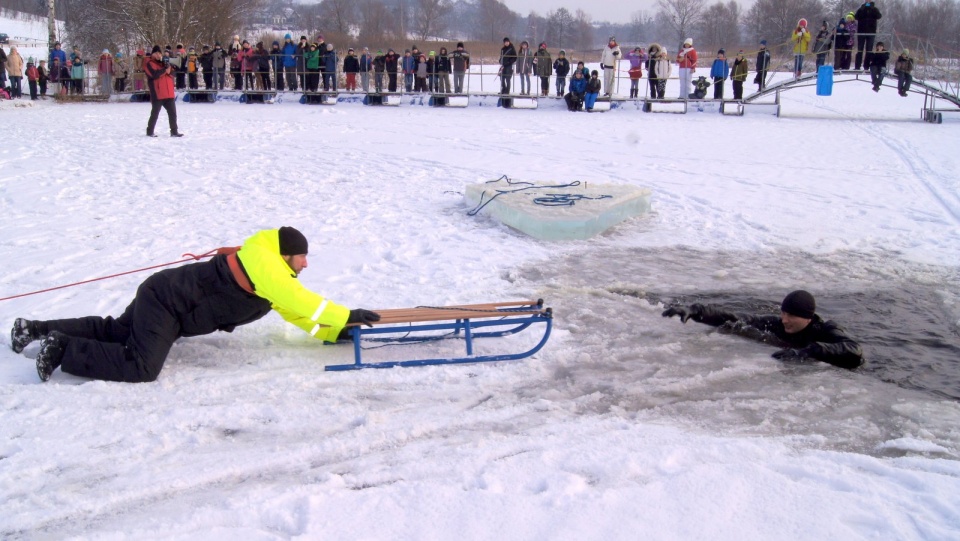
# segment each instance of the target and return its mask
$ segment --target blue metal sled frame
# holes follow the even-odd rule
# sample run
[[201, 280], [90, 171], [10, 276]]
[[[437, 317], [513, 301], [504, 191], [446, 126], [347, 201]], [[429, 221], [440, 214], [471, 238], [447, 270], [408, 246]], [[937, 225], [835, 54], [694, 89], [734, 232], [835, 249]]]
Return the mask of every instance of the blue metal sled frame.
[[[357, 370], [367, 368], [383, 368], [472, 363], [520, 360], [536, 354], [548, 341], [552, 328], [552, 309], [544, 308], [541, 300], [521, 305], [515, 303], [509, 307], [477, 309], [466, 306], [456, 307], [424, 308], [428, 310], [449, 310], [457, 312], [457, 318], [444, 321], [442, 317], [435, 317], [436, 321], [406, 323], [395, 321], [370, 327], [355, 326], [350, 328], [355, 360], [353, 364], [329, 365], [324, 368], [328, 371]], [[368, 363], [363, 363], [361, 342], [364, 338], [376, 342], [402, 344], [444, 339], [463, 339], [466, 347], [466, 357], [440, 358]], [[544, 332], [539, 342], [529, 350], [514, 354], [474, 355], [474, 339], [503, 337], [523, 331], [536, 324], [544, 324]], [[449, 331], [449, 336], [414, 336], [420, 332]], [[464, 316], [464, 312], [477, 312], [475, 317]], [[385, 337], [390, 334], [403, 334], [398, 337]], [[439, 315], [443, 312], [432, 312]]]

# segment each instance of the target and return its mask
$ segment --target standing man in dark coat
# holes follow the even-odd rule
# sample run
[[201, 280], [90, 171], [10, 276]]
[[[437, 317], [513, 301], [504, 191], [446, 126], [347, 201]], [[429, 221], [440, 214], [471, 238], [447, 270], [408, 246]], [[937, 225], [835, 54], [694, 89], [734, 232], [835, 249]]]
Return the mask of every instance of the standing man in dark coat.
[[688, 319], [714, 326], [720, 326], [728, 323], [744, 325], [762, 333], [775, 336], [784, 348], [772, 354], [775, 359], [794, 360], [815, 359], [843, 368], [853, 369], [863, 364], [861, 346], [845, 334], [844, 330], [832, 321], [825, 321], [815, 313], [816, 305], [814, 297], [806, 291], [796, 290], [787, 295], [782, 302], [780, 316], [769, 315], [763, 316], [736, 314], [726, 311], [715, 305], [694, 304], [687, 307], [675, 306], [663, 311], [663, 317], [679, 316], [684, 324]]
[[397, 92], [398, 76], [398, 66], [399, 56], [394, 49], [389, 48], [387, 54], [383, 56], [385, 65], [384, 68], [388, 77], [388, 91], [392, 93]]
[[503, 40], [503, 46], [500, 53], [499, 62], [500, 66], [499, 71], [499, 75], [501, 79], [501, 94], [506, 95], [510, 93], [511, 84], [513, 73], [513, 67], [517, 60], [517, 53], [509, 38], [506, 36]]
[[146, 135], [150, 137], [156, 137], [154, 131], [161, 107], [167, 111], [171, 137], [180, 137], [184, 135], [178, 132], [173, 72], [175, 68], [168, 62], [164, 62], [160, 45], [155, 45], [150, 56], [143, 65], [151, 102], [151, 110], [146, 131]]
[[[855, 14], [855, 18], [857, 21], [857, 50], [855, 58], [855, 69], [860, 70], [862, 66], [866, 69], [870, 64], [869, 59], [872, 54], [874, 47], [878, 23], [877, 21], [883, 17], [874, 0], [868, 0], [858, 8]], [[862, 62], [865, 58], [868, 60], [865, 66]]]
[[307, 267], [308, 240], [294, 227], [282, 227], [255, 233], [239, 248], [221, 248], [211, 260], [160, 271], [147, 278], [139, 287], [135, 298], [119, 318], [91, 316], [82, 318], [44, 321], [16, 319], [11, 332], [11, 347], [19, 354], [32, 340], [42, 339], [35, 366], [42, 381], [46, 381], [58, 366], [66, 373], [95, 379], [124, 382], [148, 382], [156, 380], [174, 342], [182, 337], [198, 336], [220, 331], [232, 332], [235, 327], [256, 321], [272, 310], [317, 339], [335, 342], [345, 326], [352, 323], [369, 325], [381, 319], [378, 314], [362, 309], [351, 310], [330, 301], [304, 287], [296, 277]]
[[762, 91], [765, 87], [766, 83], [766, 78], [770, 60], [770, 54], [766, 47], [767, 47], [767, 40], [761, 40], [756, 59], [756, 75], [754, 81], [758, 86], [758, 92]]

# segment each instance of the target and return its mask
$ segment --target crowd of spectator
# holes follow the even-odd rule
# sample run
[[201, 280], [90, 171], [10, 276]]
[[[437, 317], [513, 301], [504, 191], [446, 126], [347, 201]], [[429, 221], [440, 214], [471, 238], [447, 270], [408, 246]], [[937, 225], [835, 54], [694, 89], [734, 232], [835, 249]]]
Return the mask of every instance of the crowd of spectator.
[[[254, 44], [236, 34], [225, 49], [220, 42], [198, 48], [179, 44], [162, 48], [163, 62], [172, 66], [176, 90], [213, 90], [339, 92], [343, 75], [343, 89], [349, 92], [418, 92], [462, 94], [472, 57], [460, 41], [453, 50], [421, 51], [415, 44], [401, 53], [392, 48], [376, 50], [348, 48], [342, 59], [338, 50], [321, 35], [313, 41], [302, 35], [297, 42], [288, 32], [282, 41], [273, 41], [268, 49], [262, 40]], [[501, 95], [513, 94], [515, 81], [519, 80], [518, 96], [533, 95], [536, 77], [539, 96], [550, 96], [552, 76], [556, 96], [565, 98], [570, 109], [590, 109], [600, 95], [613, 96], [622, 59], [628, 62], [629, 98], [640, 98], [640, 79], [646, 76], [649, 84], [648, 97], [665, 100], [666, 82], [676, 66], [680, 82], [678, 99], [705, 98], [707, 86], [714, 85], [713, 99], [723, 99], [726, 80], [731, 79], [734, 99], [740, 100], [751, 66], [743, 49], [734, 56], [732, 68], [724, 49], [720, 49], [711, 65], [708, 77], [695, 78], [700, 59], [690, 37], [673, 58], [663, 45], [636, 46], [625, 56], [613, 35], [596, 59], [601, 69], [592, 74], [580, 60], [571, 75], [571, 63], [563, 49], [554, 58], [543, 41], [534, 52], [526, 40], [517, 47], [505, 37], [497, 61]], [[127, 91], [145, 91], [144, 66], [147, 57], [144, 49], [138, 49], [129, 64], [123, 54], [105, 49], [95, 63], [96, 82], [84, 85], [88, 64], [77, 47], [68, 55], [57, 42], [47, 58], [36, 64], [31, 57], [25, 64], [14, 46], [7, 55], [0, 47], [0, 89], [9, 81], [10, 98], [22, 97], [22, 77], [27, 76], [32, 98], [45, 95], [49, 86], [55, 94], [81, 94], [90, 90], [102, 94]], [[869, 71], [876, 92], [886, 75], [890, 54], [883, 43], [874, 43], [881, 14], [874, 1], [866, 1], [854, 12], [846, 13], [832, 30], [825, 20], [814, 37], [805, 18], [799, 20], [786, 45], [792, 46], [794, 77], [802, 76], [806, 53], [816, 54], [816, 69], [825, 64], [832, 48], [834, 69]], [[753, 81], [761, 92], [766, 86], [772, 58], [765, 39], [760, 41], [755, 60]], [[909, 89], [913, 61], [905, 49], [895, 63], [901, 96]]]

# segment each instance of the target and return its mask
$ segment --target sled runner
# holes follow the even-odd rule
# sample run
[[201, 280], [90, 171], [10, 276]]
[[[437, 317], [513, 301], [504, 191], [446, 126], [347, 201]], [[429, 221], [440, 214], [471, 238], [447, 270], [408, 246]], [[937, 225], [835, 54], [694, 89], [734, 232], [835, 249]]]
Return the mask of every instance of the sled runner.
[[[356, 370], [366, 368], [382, 368], [519, 360], [535, 354], [546, 344], [552, 330], [552, 309], [543, 307], [543, 299], [535, 301], [521, 301], [435, 307], [375, 310], [381, 317], [380, 321], [369, 327], [354, 325], [347, 328], [353, 344], [355, 361], [351, 364], [329, 365], [324, 368], [328, 371]], [[421, 359], [365, 363], [362, 358], [362, 341], [377, 342], [380, 346], [392, 344], [397, 345], [459, 338], [465, 342], [466, 357]], [[537, 344], [523, 352], [508, 354], [488, 354], [482, 355], [474, 353], [474, 340], [480, 338], [496, 338], [518, 333], [539, 324], [544, 325], [542, 336]]]

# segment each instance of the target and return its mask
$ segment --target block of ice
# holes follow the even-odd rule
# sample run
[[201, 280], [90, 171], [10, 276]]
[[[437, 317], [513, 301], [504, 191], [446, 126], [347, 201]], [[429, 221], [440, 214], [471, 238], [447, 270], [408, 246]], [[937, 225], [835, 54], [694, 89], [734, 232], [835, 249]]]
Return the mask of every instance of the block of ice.
[[581, 183], [576, 186], [556, 187], [567, 183], [553, 182], [534, 182], [529, 185], [501, 180], [495, 182], [470, 184], [465, 187], [464, 198], [473, 209], [487, 202], [479, 212], [493, 217], [511, 227], [536, 238], [544, 240], [563, 240], [586, 239], [603, 232], [621, 221], [649, 212], [651, 190], [629, 185]]

